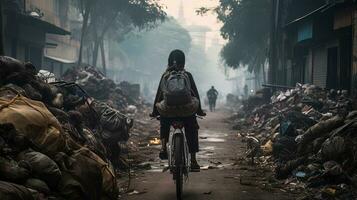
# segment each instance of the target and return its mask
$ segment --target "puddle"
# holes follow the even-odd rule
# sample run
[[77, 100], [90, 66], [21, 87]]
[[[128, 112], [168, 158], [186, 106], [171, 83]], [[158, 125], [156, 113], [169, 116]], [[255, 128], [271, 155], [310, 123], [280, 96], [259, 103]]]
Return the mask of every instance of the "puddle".
[[212, 151], [216, 150], [216, 147], [214, 146], [204, 146], [206, 147], [201, 147], [200, 150], [203, 151]]
[[152, 163], [151, 168], [151, 169], [145, 171], [150, 172], [158, 172], [162, 173], [164, 169], [168, 167], [168, 165], [166, 162], [165, 164], [159, 163]]
[[214, 131], [208, 130], [203, 130], [199, 132], [199, 136], [204, 137], [223, 137], [228, 136], [228, 134], [221, 132]]
[[155, 169], [147, 170], [147, 172], [160, 173], [164, 172], [163, 171], [162, 167], [161, 169], [157, 168], [159, 169]]
[[201, 159], [204, 158], [202, 159], [211, 158], [214, 154], [213, 153], [209, 154], [210, 153], [204, 153], [202, 154], [198, 154], [197, 157]]
[[211, 138], [209, 137], [206, 139], [200, 140], [203, 142], [217, 142], [217, 143], [221, 142], [225, 142], [226, 140], [225, 139], [212, 137]]
[[227, 134], [219, 132], [212, 131], [208, 130], [203, 130], [205, 131], [201, 132], [199, 136], [200, 136], [200, 141], [205, 142], [224, 142], [227, 141], [223, 138], [227, 137]]

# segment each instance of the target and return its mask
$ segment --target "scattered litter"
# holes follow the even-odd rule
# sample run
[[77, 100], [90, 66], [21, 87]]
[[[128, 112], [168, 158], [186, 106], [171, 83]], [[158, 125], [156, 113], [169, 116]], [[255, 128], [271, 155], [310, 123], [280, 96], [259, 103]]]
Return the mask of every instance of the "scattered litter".
[[[357, 132], [357, 109], [354, 104], [356, 100], [349, 97], [345, 91], [326, 90], [313, 85], [297, 84], [295, 88], [288, 89], [264, 96], [269, 93], [260, 92], [243, 101], [241, 106], [237, 105], [236, 113], [230, 119], [238, 133], [239, 138], [247, 144], [246, 161], [274, 170], [276, 179], [285, 179], [285, 190], [320, 188], [318, 195], [336, 198], [344, 193], [332, 186], [339, 184], [347, 185], [343, 190], [346, 194], [350, 194], [349, 199], [357, 199], [357, 194], [353, 192], [353, 182], [351, 177], [357, 177], [356, 170], [351, 170], [351, 163], [357, 163], [357, 135], [353, 133]], [[254, 183], [241, 181], [241, 185], [254, 185]]]
[[203, 193], [203, 194], [207, 195], [211, 195], [212, 193], [212, 191], [208, 191]]
[[135, 195], [139, 195], [147, 193], [146, 191], [140, 191], [140, 192], [136, 190], [134, 190], [128, 193], [129, 196]]
[[157, 138], [153, 138], [155, 139], [149, 140], [149, 144], [152, 145], [160, 145], [161, 144], [161, 140]]

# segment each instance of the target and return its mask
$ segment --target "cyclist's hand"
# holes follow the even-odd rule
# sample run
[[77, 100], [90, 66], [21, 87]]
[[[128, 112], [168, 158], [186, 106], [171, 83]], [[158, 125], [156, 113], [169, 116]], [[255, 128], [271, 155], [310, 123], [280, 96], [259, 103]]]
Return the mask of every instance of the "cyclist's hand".
[[152, 118], [156, 118], [160, 115], [158, 115], [154, 113], [151, 113], [148, 115]]
[[203, 117], [207, 115], [205, 112], [201, 111], [197, 112], [198, 117], [199, 116], [202, 116]]

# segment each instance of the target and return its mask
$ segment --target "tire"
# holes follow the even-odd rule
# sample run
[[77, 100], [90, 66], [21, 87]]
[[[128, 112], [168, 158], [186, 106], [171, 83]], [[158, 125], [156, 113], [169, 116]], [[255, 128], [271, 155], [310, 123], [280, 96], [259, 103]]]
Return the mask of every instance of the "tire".
[[182, 137], [180, 136], [176, 136], [174, 140], [175, 154], [174, 153], [175, 163], [175, 169], [174, 178], [176, 181], [176, 192], [177, 200], [181, 200], [182, 199], [183, 183], [183, 167], [184, 163], [183, 162], [183, 144]]

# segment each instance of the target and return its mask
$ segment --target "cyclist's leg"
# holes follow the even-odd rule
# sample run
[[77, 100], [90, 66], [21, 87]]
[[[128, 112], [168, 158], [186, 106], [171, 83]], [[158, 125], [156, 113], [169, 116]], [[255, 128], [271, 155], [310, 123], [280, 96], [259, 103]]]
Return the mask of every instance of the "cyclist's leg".
[[162, 147], [159, 156], [162, 159], [167, 159], [168, 155], [167, 154], [166, 143], [168, 142], [170, 130], [171, 120], [170, 118], [161, 117], [160, 120], [160, 136]]
[[199, 171], [200, 167], [196, 159], [196, 154], [199, 150], [198, 131], [199, 128], [196, 117], [195, 116], [191, 116], [191, 117], [186, 118], [184, 122], [185, 128], [185, 133], [188, 145], [189, 151], [191, 155], [191, 169], [194, 171]]
[[185, 130], [185, 134], [187, 141], [190, 153], [197, 153], [199, 150], [198, 136], [198, 132], [199, 126], [197, 121], [196, 116], [190, 116], [183, 119]]

